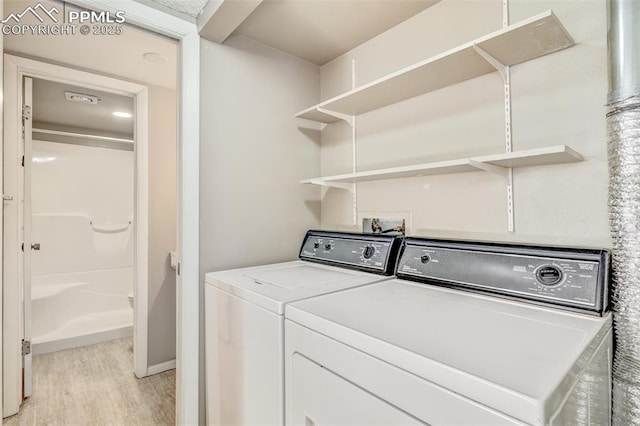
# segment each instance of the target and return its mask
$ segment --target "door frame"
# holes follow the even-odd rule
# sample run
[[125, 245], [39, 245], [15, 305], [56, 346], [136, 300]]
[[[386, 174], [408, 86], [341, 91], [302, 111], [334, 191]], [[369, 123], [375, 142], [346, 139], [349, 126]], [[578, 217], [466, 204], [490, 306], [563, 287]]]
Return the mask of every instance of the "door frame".
[[203, 395], [201, 391], [199, 370], [200, 360], [200, 295], [199, 246], [199, 156], [200, 84], [200, 39], [195, 21], [185, 20], [137, 2], [104, 0], [66, 0], [78, 6], [97, 11], [124, 11], [128, 22], [178, 40], [180, 52], [178, 76], [178, 113], [177, 168], [178, 216], [177, 253], [181, 271], [177, 276], [177, 325], [176, 390], [176, 425], [188, 425], [203, 423], [204, 417]]
[[9, 54], [4, 54], [4, 103], [6, 112], [4, 125], [5, 179], [4, 183], [5, 193], [14, 197], [13, 201], [5, 203], [4, 256], [4, 330], [3, 373], [4, 401], [5, 415], [17, 414], [21, 403], [22, 389], [21, 371], [23, 367], [20, 346], [24, 316], [22, 298], [25, 293], [20, 280], [21, 237], [19, 211], [19, 197], [24, 183], [19, 178], [22, 152], [21, 143], [21, 109], [24, 77], [47, 80], [132, 97], [135, 105], [135, 132], [134, 225], [135, 233], [134, 268], [135, 272], [134, 283], [134, 370], [137, 377], [145, 377], [148, 373], [147, 356], [148, 332], [148, 187], [148, 87], [139, 84]]
[[[3, 171], [0, 175], [0, 188], [3, 195], [3, 207], [0, 211], [0, 228], [2, 228], [4, 223], [4, 182]], [[3, 305], [3, 266], [1, 260], [0, 263], [0, 311], [4, 311], [1, 308]], [[0, 354], [3, 354], [3, 338], [4, 312], [0, 313]], [[0, 422], [4, 417], [3, 407], [4, 395], [4, 382], [0, 384]], [[0, 54], [0, 81], [3, 81], [4, 75], [4, 63], [3, 65], [4, 56]], [[3, 118], [0, 122], [0, 138], [2, 138], [2, 143], [4, 146], [4, 125]], [[0, 16], [4, 16], [4, 4], [3, 0], [0, 0]], [[0, 104], [0, 115], [4, 118], [4, 100]], [[4, 156], [3, 149], [0, 149], [0, 164], [4, 164]], [[3, 37], [0, 37], [0, 50], [4, 53], [4, 46]], [[0, 259], [4, 259], [3, 244], [0, 244]], [[0, 89], [0, 99], [4, 99], [4, 85]], [[3, 363], [0, 361], [0, 378], [3, 378]]]

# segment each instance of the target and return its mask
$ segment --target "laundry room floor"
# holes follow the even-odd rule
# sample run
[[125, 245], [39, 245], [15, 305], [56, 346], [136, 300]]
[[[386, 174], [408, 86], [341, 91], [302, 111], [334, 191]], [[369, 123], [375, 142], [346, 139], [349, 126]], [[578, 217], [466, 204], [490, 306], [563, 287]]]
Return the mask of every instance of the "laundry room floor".
[[33, 360], [33, 396], [23, 404], [19, 414], [4, 420], [4, 425], [126, 425], [173, 425], [175, 421], [175, 370], [141, 379], [135, 378], [133, 371], [133, 338], [124, 338], [94, 345], [47, 354], [35, 356]]

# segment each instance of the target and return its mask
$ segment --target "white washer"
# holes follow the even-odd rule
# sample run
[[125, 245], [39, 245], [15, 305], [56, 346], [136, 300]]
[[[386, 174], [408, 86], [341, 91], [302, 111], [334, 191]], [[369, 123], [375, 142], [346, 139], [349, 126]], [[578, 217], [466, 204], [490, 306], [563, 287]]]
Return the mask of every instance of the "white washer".
[[205, 274], [205, 350], [207, 423], [214, 425], [284, 425], [284, 308], [287, 303], [387, 280], [394, 270], [401, 241], [399, 237], [316, 231], [308, 231], [300, 251], [301, 260]]
[[[611, 354], [612, 350], [611, 316], [605, 312], [609, 254], [605, 250], [561, 249], [454, 242], [409, 238], [404, 243], [397, 271], [398, 279], [294, 303], [286, 307], [285, 335], [286, 399], [286, 425], [392, 425], [417, 424], [445, 425], [582, 424], [605, 425], [610, 423]], [[494, 295], [483, 294], [478, 291], [491, 291]]]

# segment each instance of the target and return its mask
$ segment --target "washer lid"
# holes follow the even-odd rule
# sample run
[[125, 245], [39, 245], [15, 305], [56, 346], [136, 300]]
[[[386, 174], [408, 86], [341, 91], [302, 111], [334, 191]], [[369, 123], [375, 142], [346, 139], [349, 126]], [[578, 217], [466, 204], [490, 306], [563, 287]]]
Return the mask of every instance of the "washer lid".
[[571, 313], [396, 279], [364, 287], [294, 303], [286, 307], [287, 318], [480, 403], [527, 422], [538, 423], [561, 404], [562, 399], [585, 364], [610, 330], [610, 316], [599, 318]]
[[311, 287], [321, 285], [326, 285], [332, 282], [343, 280], [345, 277], [352, 278], [350, 274], [346, 275], [342, 270], [332, 270], [324, 268], [321, 269], [309, 264], [296, 264], [280, 268], [272, 269], [259, 269], [245, 273], [244, 276], [254, 280], [254, 282], [264, 285], [271, 285], [282, 288], [292, 290], [305, 287]]
[[284, 314], [284, 304], [290, 302], [389, 279], [389, 277], [319, 264], [302, 261], [288, 262], [205, 274], [205, 283], [218, 288], [259, 306], [279, 314]]

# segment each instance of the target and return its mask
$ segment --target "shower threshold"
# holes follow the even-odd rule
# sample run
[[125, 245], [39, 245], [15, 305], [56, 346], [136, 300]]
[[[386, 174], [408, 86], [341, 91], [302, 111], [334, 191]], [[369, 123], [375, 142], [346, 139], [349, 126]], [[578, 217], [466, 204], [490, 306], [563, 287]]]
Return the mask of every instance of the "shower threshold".
[[59, 351], [76, 347], [80, 347], [133, 335], [133, 314], [131, 308], [126, 309], [95, 313], [81, 316], [67, 322], [61, 327], [50, 333], [40, 336], [33, 336], [32, 349], [34, 355], [42, 354]]

